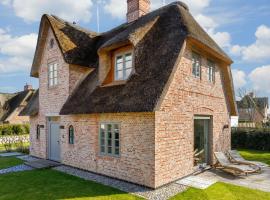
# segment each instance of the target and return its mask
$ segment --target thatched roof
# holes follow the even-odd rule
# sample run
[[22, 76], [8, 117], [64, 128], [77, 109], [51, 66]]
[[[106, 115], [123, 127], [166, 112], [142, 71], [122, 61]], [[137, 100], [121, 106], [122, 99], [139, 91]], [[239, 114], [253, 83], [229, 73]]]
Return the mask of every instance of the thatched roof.
[[[191, 15], [186, 5], [180, 2], [175, 2], [168, 5], [143, 16], [137, 20], [131, 23], [125, 23], [107, 32], [98, 34], [89, 31], [83, 30], [54, 16], [45, 15], [42, 17], [38, 43], [32, 68], [31, 75], [38, 77], [38, 69], [41, 52], [43, 48], [39, 47], [44, 41], [43, 33], [49, 24], [53, 31], [61, 49], [65, 60], [68, 63], [92, 68], [94, 69], [81, 83], [66, 102], [61, 110], [60, 114], [64, 115], [71, 114], [105, 113], [114, 112], [144, 112], [153, 111], [160, 97], [180, 54], [184, 41], [189, 38], [194, 39], [210, 49], [229, 65], [233, 62], [224, 52], [199, 25]], [[132, 44], [134, 47], [134, 62], [136, 74], [135, 72], [124, 85], [117, 85], [109, 87], [99, 87], [97, 77], [99, 62], [98, 54], [103, 51], [108, 51], [124, 44]], [[235, 104], [232, 93], [230, 101], [232, 113], [236, 112]], [[229, 92], [233, 93], [233, 86], [231, 80], [227, 80]], [[226, 77], [231, 77], [229, 73]]]
[[32, 96], [25, 108], [21, 111], [19, 115], [22, 116], [34, 116], [38, 114], [39, 108], [39, 90], [36, 90], [34, 94]]
[[1, 99], [3, 99], [3, 95], [4, 96], [8, 97], [5, 102], [1, 102], [0, 109], [0, 122], [5, 122], [10, 115], [20, 106], [24, 106], [27, 105], [28, 100], [30, 99], [33, 92], [33, 90], [28, 90], [20, 92], [13, 94], [0, 94], [1, 97], [2, 95]]

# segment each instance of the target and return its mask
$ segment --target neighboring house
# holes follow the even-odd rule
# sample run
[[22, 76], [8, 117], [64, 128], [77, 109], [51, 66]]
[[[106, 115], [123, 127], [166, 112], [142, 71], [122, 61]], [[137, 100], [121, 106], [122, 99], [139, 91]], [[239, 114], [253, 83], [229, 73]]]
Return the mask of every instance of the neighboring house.
[[227, 151], [231, 146], [230, 115], [237, 115], [230, 65], [232, 61], [199, 25], [191, 15], [186, 5], [180, 2], [176, 2], [149, 13], [150, 4], [148, 0], [128, 0], [127, 22], [105, 33], [97, 33], [81, 28], [73, 23], [69, 23], [55, 16], [43, 15], [41, 20], [38, 40], [30, 76], [39, 78], [39, 94], [32, 98], [32, 104], [23, 111], [21, 115], [30, 115], [31, 123], [31, 142], [30, 153], [34, 156], [58, 161], [68, 165], [154, 188], [164, 185], [194, 172], [194, 150], [200, 151], [204, 150], [201, 156], [201, 163], [212, 164], [214, 160], [213, 151]]
[[239, 116], [239, 127], [252, 127], [261, 126], [268, 121], [268, 110], [269, 108], [268, 97], [256, 97], [255, 98], [254, 93], [250, 93], [246, 95], [239, 101], [237, 101], [237, 104]]
[[34, 92], [31, 85], [25, 85], [24, 87], [24, 91], [19, 92], [15, 93], [0, 93], [0, 124], [6, 123], [13, 124], [22, 124], [29, 123], [29, 117], [27, 116], [19, 116], [20, 112], [25, 108], [28, 103]]

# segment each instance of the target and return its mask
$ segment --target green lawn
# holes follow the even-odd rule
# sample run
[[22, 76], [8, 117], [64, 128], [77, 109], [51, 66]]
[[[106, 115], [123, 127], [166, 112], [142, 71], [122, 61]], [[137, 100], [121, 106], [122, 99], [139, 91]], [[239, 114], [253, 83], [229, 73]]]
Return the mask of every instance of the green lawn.
[[190, 188], [186, 191], [177, 195], [170, 200], [269, 200], [270, 198], [270, 193], [263, 192], [258, 190], [254, 190], [229, 184], [221, 183], [219, 182], [215, 184], [204, 190], [197, 189], [193, 188]]
[[269, 165], [270, 165], [270, 152], [266, 151], [251, 150], [241, 149], [239, 151], [240, 153], [245, 159], [253, 161], [258, 161], [263, 162]]
[[20, 159], [13, 157], [0, 157], [0, 169], [4, 169], [10, 167], [18, 165], [23, 163], [24, 162]]
[[141, 199], [116, 189], [93, 182], [84, 180], [74, 176], [69, 175], [56, 171], [46, 169], [48, 170], [37, 170], [29, 171], [0, 175], [0, 181], [1, 185], [0, 190], [0, 200], [11, 200], [15, 199], [40, 200], [56, 199], [81, 200], [89, 199], [108, 200], [122, 200]]

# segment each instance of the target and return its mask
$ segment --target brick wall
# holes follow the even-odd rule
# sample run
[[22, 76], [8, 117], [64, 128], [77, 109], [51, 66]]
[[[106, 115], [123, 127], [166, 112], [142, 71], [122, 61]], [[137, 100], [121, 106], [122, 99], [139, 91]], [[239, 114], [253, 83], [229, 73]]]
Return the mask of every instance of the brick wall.
[[[63, 163], [83, 169], [110, 176], [151, 187], [154, 187], [154, 124], [154, 113], [123, 113], [119, 114], [109, 114], [87, 115], [61, 116], [61, 125], [65, 125], [65, 129], [61, 130], [61, 158]], [[120, 124], [120, 157], [115, 157], [101, 156], [99, 153], [98, 138], [100, 122], [116, 122]], [[69, 125], [73, 125], [75, 132], [75, 144], [68, 144], [68, 129]]]
[[42, 123], [43, 120], [39, 120], [39, 116], [38, 115], [36, 116], [31, 116], [30, 119], [30, 155], [46, 159], [47, 157], [47, 147], [46, 149], [47, 143], [47, 135], [45, 130], [46, 130], [45, 128], [41, 128], [40, 131], [40, 137], [41, 138], [37, 139], [37, 125]]
[[[213, 135], [212, 140], [210, 137], [210, 143], [212, 151], [223, 151], [230, 148], [230, 129], [223, 129], [224, 125], [230, 125], [229, 114], [224, 94], [223, 79], [218, 63], [215, 75], [215, 84], [208, 82], [207, 75], [207, 63], [206, 56], [202, 54], [202, 80], [192, 77], [192, 49], [191, 45], [188, 45], [178, 65], [174, 74], [171, 78], [169, 86], [166, 91], [159, 109], [155, 115], [155, 179], [155, 186], [157, 187], [172, 181], [176, 180], [193, 172], [194, 133], [194, 115], [210, 115], [213, 119]], [[213, 154], [211, 156], [213, 161]]]

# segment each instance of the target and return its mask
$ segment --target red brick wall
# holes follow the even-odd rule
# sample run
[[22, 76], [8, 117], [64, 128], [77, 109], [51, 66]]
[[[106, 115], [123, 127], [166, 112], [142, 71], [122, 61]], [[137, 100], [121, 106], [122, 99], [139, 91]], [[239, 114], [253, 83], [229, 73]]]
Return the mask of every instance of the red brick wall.
[[230, 125], [229, 115], [224, 93], [223, 80], [219, 66], [217, 66], [215, 77], [215, 84], [208, 82], [207, 76], [206, 57], [203, 56], [202, 63], [202, 80], [192, 77], [192, 55], [191, 46], [187, 46], [174, 74], [171, 78], [169, 86], [165, 92], [164, 90], [165, 95], [155, 116], [155, 186], [157, 187], [185, 176], [193, 172], [194, 133], [194, 115], [210, 115], [213, 119], [213, 135], [211, 143], [213, 151], [223, 151], [230, 148], [230, 129], [223, 130], [224, 125]]
[[[133, 182], [151, 187], [154, 187], [154, 135], [155, 131], [154, 124], [154, 113], [122, 113], [118, 114], [109, 114], [87, 115], [61, 116], [61, 125], [65, 125], [65, 129], [61, 130], [61, 153], [62, 163], [83, 169]], [[120, 124], [120, 157], [102, 156], [99, 153], [99, 122], [116, 122]], [[75, 130], [74, 144], [68, 144], [68, 127], [72, 124]]]

